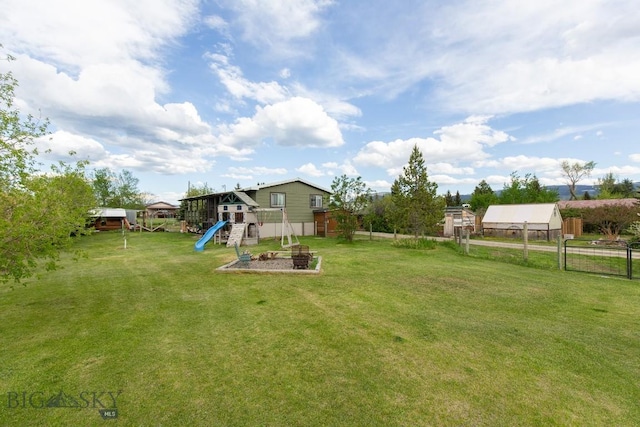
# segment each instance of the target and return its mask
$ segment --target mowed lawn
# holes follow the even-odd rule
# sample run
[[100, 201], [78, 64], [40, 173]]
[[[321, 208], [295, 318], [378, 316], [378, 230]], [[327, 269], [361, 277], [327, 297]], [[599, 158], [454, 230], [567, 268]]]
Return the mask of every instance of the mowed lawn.
[[[0, 287], [0, 390], [4, 394], [0, 414], [1, 426], [103, 426], [269, 426], [578, 425], [638, 425], [640, 418], [640, 281], [545, 269], [537, 269], [465, 256], [446, 246], [423, 251], [393, 247], [390, 240], [369, 240], [364, 236], [352, 244], [343, 244], [334, 239], [300, 238], [323, 257], [321, 275], [272, 275], [218, 273], [214, 269], [235, 258], [235, 250], [208, 243], [203, 253], [192, 250], [197, 237], [176, 233], [128, 234], [126, 250], [120, 233], [101, 233], [78, 240], [87, 257], [74, 261], [70, 255], [63, 258], [63, 268], [11, 288], [6, 284]], [[278, 242], [268, 241], [249, 249], [254, 253], [279, 247]]]

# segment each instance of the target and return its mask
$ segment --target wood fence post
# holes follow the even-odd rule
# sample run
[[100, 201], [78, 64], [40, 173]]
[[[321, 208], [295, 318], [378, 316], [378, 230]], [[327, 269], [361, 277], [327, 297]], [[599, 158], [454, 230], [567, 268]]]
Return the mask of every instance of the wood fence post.
[[524, 251], [523, 255], [525, 261], [528, 261], [528, 224], [526, 220], [524, 223], [523, 231], [524, 247]]

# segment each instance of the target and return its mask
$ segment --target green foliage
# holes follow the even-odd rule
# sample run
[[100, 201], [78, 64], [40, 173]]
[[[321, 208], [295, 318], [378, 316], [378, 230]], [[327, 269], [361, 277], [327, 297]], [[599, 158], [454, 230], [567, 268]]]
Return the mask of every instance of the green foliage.
[[0, 74], [0, 281], [20, 280], [30, 276], [36, 267], [38, 260], [46, 260], [48, 268], [53, 269], [61, 251], [72, 244], [72, 235], [84, 231], [88, 211], [95, 203], [92, 190], [85, 177], [86, 162], [80, 162], [74, 167], [61, 163], [52, 167], [48, 174], [37, 171], [35, 157], [38, 151], [33, 148], [34, 139], [46, 135], [48, 121], [38, 122], [29, 115], [24, 121], [13, 103], [14, 92], [17, 82], [10, 73]]
[[456, 191], [456, 193], [454, 197], [448, 189], [447, 192], [444, 197], [445, 201], [445, 206], [448, 207], [457, 206], [461, 206], [462, 204], [462, 200], [459, 191]]
[[490, 205], [498, 203], [498, 198], [497, 196], [489, 185], [485, 180], [482, 180], [475, 188], [472, 194], [469, 202], [472, 210], [477, 213], [481, 213], [485, 212]]
[[374, 197], [368, 207], [367, 213], [364, 218], [364, 226], [366, 227], [371, 226], [372, 231], [377, 232], [383, 232], [390, 233], [394, 231], [393, 226], [389, 219], [392, 215], [388, 214], [393, 210], [393, 202], [390, 196], [383, 197]]
[[635, 196], [636, 192], [634, 183], [629, 178], [619, 181], [612, 173], [608, 173], [602, 178], [598, 178], [598, 192], [597, 199], [631, 198]]
[[416, 144], [413, 149], [407, 165], [403, 169], [403, 173], [394, 182], [391, 189], [391, 196], [395, 207], [392, 213], [392, 222], [398, 225], [400, 229], [413, 233], [415, 237], [427, 233], [433, 233], [437, 232], [437, 226], [444, 216], [445, 201], [443, 197], [437, 196], [437, 183], [429, 181], [425, 161]]
[[511, 182], [505, 185], [503, 190], [498, 197], [499, 204], [519, 204], [542, 203], [552, 203], [558, 201], [559, 197], [557, 191], [548, 189], [543, 187], [535, 175], [526, 174], [524, 178], [520, 178], [515, 171], [511, 173]]
[[139, 180], [128, 170], [123, 170], [118, 174], [112, 171], [108, 168], [102, 168], [94, 171], [92, 183], [96, 199], [101, 207], [111, 207], [129, 209], [144, 209], [146, 202], [145, 198], [147, 196], [138, 189]]
[[371, 191], [368, 189], [360, 176], [356, 178], [350, 178], [343, 174], [342, 176], [334, 178], [331, 186], [332, 194], [330, 201], [329, 206], [333, 211], [333, 216], [337, 222], [336, 229], [339, 236], [351, 242], [355, 233], [359, 227], [358, 220], [358, 216], [364, 213], [371, 199], [370, 195]]
[[584, 163], [578, 162], [570, 163], [566, 160], [561, 163], [562, 171], [567, 180], [570, 192], [570, 200], [577, 200], [576, 191], [576, 186], [578, 182], [584, 178], [589, 177], [594, 168], [596, 163], [592, 161]]
[[[194, 197], [211, 194], [215, 192], [214, 188], [209, 187], [207, 183], [205, 183], [200, 186], [196, 185], [189, 185], [187, 191], [184, 195], [185, 198]], [[177, 213], [177, 219], [182, 220], [186, 218], [186, 213], [188, 209], [187, 202], [186, 200], [181, 200], [180, 207]]]
[[605, 235], [608, 239], [613, 240], [617, 239], [621, 232], [625, 230], [638, 219], [638, 214], [639, 208], [637, 202], [635, 206], [612, 205], [602, 206], [582, 210], [582, 217], [586, 226], [593, 226], [598, 228], [599, 232]]
[[628, 233], [632, 235], [632, 239], [631, 240], [632, 242], [636, 242], [640, 241], [640, 221], [633, 221], [629, 226], [626, 231]]
[[462, 205], [462, 201], [461, 196], [459, 192], [460, 191], [456, 191], [455, 197], [454, 200], [454, 206], [460, 206]]
[[409, 249], [426, 250], [433, 250], [438, 246], [438, 242], [434, 240], [422, 238], [404, 238], [392, 241], [392, 246], [399, 248]]

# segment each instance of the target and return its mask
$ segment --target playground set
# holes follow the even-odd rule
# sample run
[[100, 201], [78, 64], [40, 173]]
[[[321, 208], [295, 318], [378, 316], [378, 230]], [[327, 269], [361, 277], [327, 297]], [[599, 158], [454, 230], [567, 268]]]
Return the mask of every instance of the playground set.
[[[275, 235], [280, 234], [282, 248], [289, 248], [299, 244], [299, 240], [288, 220], [286, 208], [264, 208], [250, 207], [237, 203], [235, 211], [230, 211], [229, 205], [220, 205], [218, 209], [218, 220], [213, 226], [206, 230], [202, 236], [195, 244], [195, 251], [203, 251], [206, 244], [211, 241], [220, 244], [224, 244], [228, 247], [239, 246], [244, 243], [253, 244], [259, 243], [262, 230], [266, 227], [274, 227]], [[280, 216], [281, 221], [275, 222], [276, 216]]]

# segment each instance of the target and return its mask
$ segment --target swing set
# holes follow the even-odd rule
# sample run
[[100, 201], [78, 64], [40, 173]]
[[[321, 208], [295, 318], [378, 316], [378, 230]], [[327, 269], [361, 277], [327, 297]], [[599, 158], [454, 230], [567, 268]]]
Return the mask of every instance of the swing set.
[[[259, 228], [260, 229], [266, 224], [272, 223], [274, 226], [274, 237], [278, 237], [277, 226], [278, 222], [271, 222], [272, 218], [275, 219], [279, 212], [282, 216], [281, 227], [281, 247], [286, 248], [299, 245], [299, 240], [289, 221], [285, 208], [256, 208], [254, 211], [257, 217]], [[285, 235], [286, 237], [286, 245], [285, 242]]]

